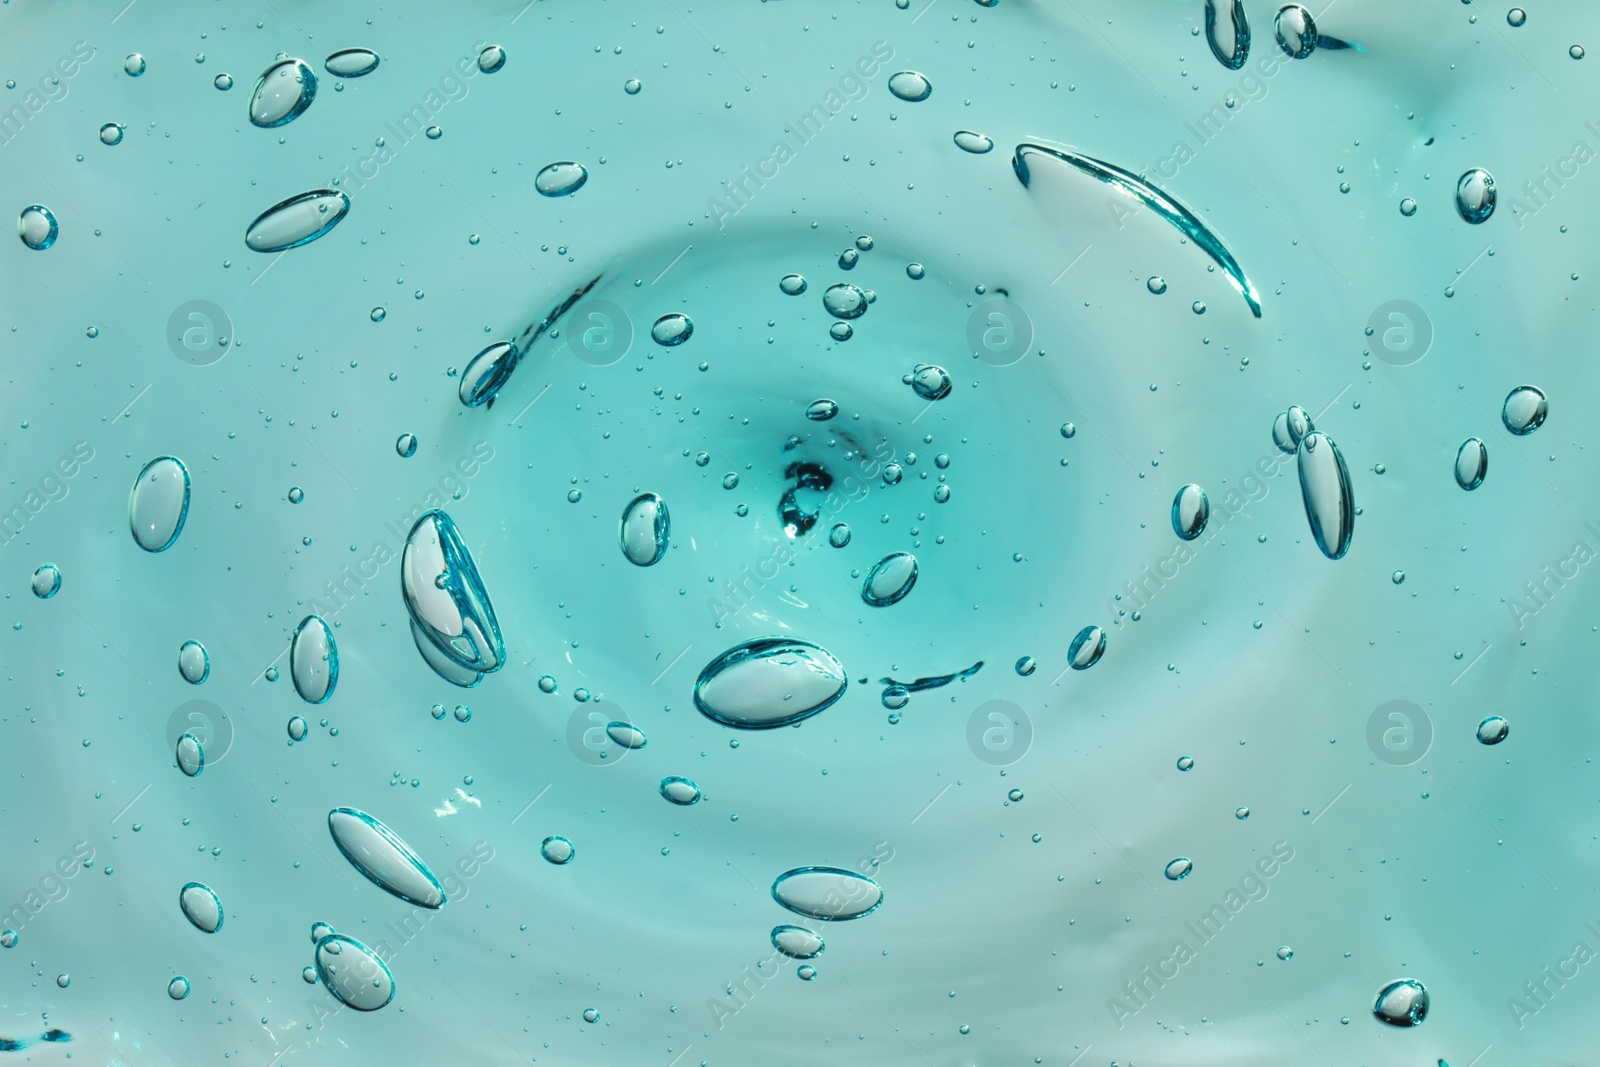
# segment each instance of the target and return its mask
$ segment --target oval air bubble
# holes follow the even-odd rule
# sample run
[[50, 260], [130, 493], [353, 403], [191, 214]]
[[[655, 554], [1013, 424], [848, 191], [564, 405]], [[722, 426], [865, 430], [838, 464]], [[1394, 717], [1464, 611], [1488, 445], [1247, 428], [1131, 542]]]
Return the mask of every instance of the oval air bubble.
[[355, 868], [376, 885], [400, 899], [424, 908], [437, 909], [446, 904], [446, 895], [439, 882], [425, 864], [399, 836], [371, 815], [354, 808], [338, 808], [330, 811], [328, 818], [329, 831], [338, 849]]
[[662, 316], [653, 324], [651, 331], [652, 340], [664, 347], [674, 347], [684, 343], [693, 335], [693, 323], [687, 316], [677, 313], [670, 313]]
[[928, 99], [932, 91], [931, 82], [923, 75], [914, 71], [901, 71], [890, 76], [887, 82], [888, 89], [895, 97], [908, 102], [920, 102]]
[[779, 283], [780, 291], [789, 296], [797, 296], [803, 294], [808, 286], [806, 279], [798, 274], [788, 274], [781, 278]]
[[1541, 426], [1548, 414], [1548, 402], [1544, 393], [1535, 386], [1526, 385], [1517, 387], [1509, 393], [1503, 405], [1502, 416], [1503, 423], [1510, 432], [1519, 436], [1529, 435]]
[[824, 938], [806, 928], [792, 925], [780, 925], [771, 932], [771, 943], [778, 951], [791, 958], [803, 960], [813, 959], [825, 950]]
[[310, 106], [316, 95], [317, 80], [310, 68], [302, 60], [290, 58], [275, 63], [260, 76], [249, 101], [248, 112], [251, 123], [262, 128], [276, 128], [291, 122]]
[[838, 404], [830, 399], [823, 398], [812, 402], [807, 408], [805, 414], [808, 419], [814, 421], [826, 421], [836, 416], [839, 410]]
[[318, 615], [308, 615], [297, 627], [292, 640], [290, 654], [290, 670], [295, 689], [302, 699], [311, 704], [322, 704], [332, 695], [338, 679], [339, 661], [335, 639], [328, 624]]
[[200, 642], [189, 640], [181, 645], [178, 661], [180, 674], [188, 683], [198, 685], [207, 680], [210, 668], [208, 652]]
[[410, 615], [422, 634], [445, 656], [467, 670], [486, 674], [502, 667], [506, 650], [495, 613], [476, 567], [451, 518], [438, 509], [428, 511], [418, 519], [407, 538], [401, 561], [402, 594]]
[[189, 980], [182, 976], [178, 976], [169, 981], [168, 996], [175, 1000], [185, 999], [189, 994], [191, 987]]
[[550, 164], [541, 169], [535, 177], [535, 187], [538, 193], [547, 197], [562, 197], [578, 191], [586, 183], [588, 175], [584, 167], [576, 162], [564, 161]]
[[848, 685], [847, 675], [838, 660], [821, 647], [799, 639], [770, 637], [747, 641], [724, 652], [703, 669], [694, 687], [694, 702], [703, 715], [725, 725], [743, 729], [766, 729], [794, 724], [825, 710], [842, 696]]
[[179, 737], [176, 747], [176, 760], [182, 773], [189, 777], [196, 777], [203, 771], [205, 760], [203, 747], [194, 734], [186, 732]]
[[1297, 440], [1290, 432], [1287, 412], [1280, 412], [1273, 423], [1272, 434], [1274, 444], [1281, 452], [1292, 455], [1298, 450]]
[[612, 721], [606, 727], [606, 733], [609, 738], [624, 749], [635, 750], [645, 748], [648, 742], [647, 737], [644, 732], [626, 721]]
[[1458, 451], [1454, 468], [1455, 478], [1461, 489], [1469, 491], [1474, 490], [1481, 485], [1486, 474], [1488, 461], [1487, 447], [1481, 439], [1474, 437], [1463, 442]]
[[1175, 496], [1171, 510], [1171, 520], [1174, 531], [1181, 539], [1188, 541], [1196, 539], [1203, 533], [1210, 514], [1210, 504], [1204, 490], [1198, 485], [1192, 483], [1182, 487]]
[[639, 567], [648, 567], [660, 561], [669, 547], [670, 535], [670, 516], [663, 499], [655, 493], [647, 492], [637, 496], [625, 509], [620, 520], [619, 539], [624, 557]]
[[772, 897], [783, 907], [798, 914], [824, 921], [840, 921], [858, 918], [875, 910], [883, 901], [882, 888], [872, 879], [845, 869], [818, 866], [793, 869], [778, 876], [771, 889]]
[[831, 286], [824, 292], [823, 299], [824, 306], [828, 313], [837, 319], [848, 320], [860, 317], [867, 309], [868, 301], [864, 292], [856, 286], [846, 283], [838, 283]]
[[503, 47], [496, 44], [490, 44], [481, 51], [477, 60], [477, 65], [482, 73], [496, 73], [505, 65], [507, 55]]
[[1324, 555], [1333, 560], [1341, 559], [1348, 550], [1353, 534], [1355, 507], [1348, 469], [1334, 441], [1319, 431], [1313, 431], [1300, 441], [1298, 467], [1304, 505], [1313, 536]]
[[1465, 221], [1472, 224], [1479, 224], [1487, 220], [1493, 213], [1496, 203], [1496, 187], [1493, 175], [1481, 168], [1474, 168], [1465, 172], [1458, 181], [1456, 196], [1457, 211]]
[[1410, 1027], [1422, 1024], [1429, 1010], [1430, 998], [1423, 984], [1413, 979], [1402, 979], [1388, 985], [1379, 993], [1372, 1012], [1380, 1020], [1396, 1027]]
[[1290, 439], [1297, 447], [1306, 435], [1315, 429], [1311, 416], [1300, 405], [1291, 405], [1285, 413], [1287, 429]]
[[59, 231], [57, 219], [49, 209], [41, 205], [30, 205], [21, 212], [18, 221], [19, 236], [27, 248], [37, 251], [48, 250], [56, 241]]
[[477, 407], [493, 399], [506, 383], [520, 361], [521, 354], [514, 342], [498, 341], [486, 347], [473, 357], [462, 372], [458, 388], [459, 401], [466, 407]]
[[1188, 857], [1179, 857], [1169, 862], [1164, 869], [1165, 876], [1168, 880], [1177, 881], [1186, 877], [1193, 871], [1193, 863]]
[[315, 971], [325, 987], [344, 1004], [360, 1011], [374, 1011], [386, 1006], [394, 997], [395, 985], [392, 973], [380, 957], [360, 942], [342, 934], [330, 934], [317, 942], [314, 952]]
[[909, 378], [909, 383], [918, 396], [926, 400], [934, 401], [943, 399], [949, 395], [953, 388], [953, 383], [947, 371], [940, 366], [928, 364], [917, 364]]
[[864, 602], [871, 606], [882, 607], [895, 604], [909, 594], [916, 582], [918, 575], [918, 562], [912, 554], [905, 552], [897, 552], [886, 556], [873, 566], [866, 577], [861, 588], [861, 595]]
[[137, 545], [148, 552], [160, 552], [169, 547], [181, 533], [187, 514], [190, 498], [190, 476], [184, 464], [175, 457], [164, 456], [148, 462], [138, 475], [130, 494], [129, 513], [132, 533]]
[[263, 212], [247, 228], [245, 242], [250, 249], [264, 253], [273, 253], [304, 245], [323, 236], [342, 220], [349, 211], [350, 201], [343, 191], [320, 189], [306, 192], [285, 200]]
[[357, 78], [370, 73], [378, 67], [380, 62], [379, 56], [370, 49], [360, 48], [351, 48], [338, 51], [328, 56], [323, 65], [328, 73], [341, 78]]
[[691, 779], [680, 776], [670, 776], [661, 780], [659, 790], [663, 798], [676, 805], [685, 806], [697, 803], [701, 798], [701, 792], [697, 784]]
[[481, 672], [459, 664], [436, 645], [412, 619], [411, 632], [416, 646], [425, 663], [440, 677], [454, 685], [464, 688], [472, 688], [480, 683], [483, 676]]
[[60, 570], [53, 564], [47, 563], [37, 568], [32, 579], [31, 586], [33, 592], [39, 599], [48, 599], [52, 597], [59, 591], [62, 579]]
[[180, 908], [186, 918], [198, 929], [206, 933], [215, 933], [222, 927], [224, 916], [219, 897], [210, 887], [198, 882], [188, 882], [180, 890]]
[[975, 154], [984, 154], [992, 151], [994, 144], [993, 140], [986, 135], [970, 131], [962, 130], [955, 133], [953, 138], [955, 144], [963, 150]]
[[1083, 628], [1075, 637], [1069, 646], [1068, 657], [1069, 666], [1075, 670], [1085, 670], [1097, 663], [1103, 654], [1107, 644], [1107, 635], [1099, 626], [1091, 625]]
[[548, 862], [555, 865], [564, 865], [570, 862], [575, 856], [575, 847], [569, 839], [558, 835], [553, 835], [544, 839], [541, 845], [541, 853]]
[[1484, 719], [1477, 728], [1476, 735], [1479, 742], [1487, 746], [1497, 745], [1506, 739], [1509, 733], [1509, 723], [1501, 716], [1491, 716]]

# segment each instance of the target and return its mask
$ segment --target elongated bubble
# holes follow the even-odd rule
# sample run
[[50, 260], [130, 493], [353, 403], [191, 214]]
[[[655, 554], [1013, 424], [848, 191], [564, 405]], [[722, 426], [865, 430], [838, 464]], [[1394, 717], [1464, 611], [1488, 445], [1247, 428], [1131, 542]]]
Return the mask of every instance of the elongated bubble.
[[858, 918], [871, 913], [883, 902], [882, 888], [873, 880], [852, 871], [831, 867], [816, 866], [793, 869], [782, 874], [774, 881], [771, 891], [773, 898], [783, 907], [798, 914], [825, 921], [840, 921]]
[[360, 942], [342, 934], [330, 934], [317, 942], [314, 952], [316, 974], [328, 990], [345, 1005], [360, 1011], [376, 1011], [391, 1002], [395, 993], [395, 983], [391, 972], [379, 955]]
[[1323, 554], [1333, 561], [1342, 558], [1348, 550], [1353, 533], [1355, 509], [1349, 473], [1342, 455], [1333, 440], [1320, 431], [1313, 431], [1300, 441], [1298, 469], [1305, 509], [1312, 533]]
[[1181, 487], [1174, 499], [1171, 510], [1171, 520], [1174, 531], [1181, 539], [1187, 541], [1196, 539], [1203, 533], [1210, 514], [1210, 504], [1205, 492], [1200, 486], [1192, 483]]
[[198, 929], [206, 933], [215, 933], [222, 927], [224, 919], [223, 910], [218, 895], [209, 887], [199, 882], [188, 882], [180, 890], [180, 909], [188, 920]]
[[274, 253], [306, 244], [328, 233], [349, 212], [350, 200], [343, 192], [329, 189], [319, 189], [300, 194], [280, 202], [259, 215], [247, 228], [245, 242], [250, 249], [264, 253]]
[[446, 904], [446, 895], [438, 880], [412, 849], [396, 834], [373, 816], [354, 808], [337, 808], [330, 812], [328, 818], [329, 831], [338, 849], [356, 869], [376, 885], [400, 899], [424, 908], [437, 909]]
[[402, 553], [401, 568], [402, 594], [412, 619], [424, 636], [443, 654], [460, 667], [483, 674], [500, 669], [505, 659], [505, 647], [493, 608], [474, 562], [450, 517], [438, 509], [425, 512], [414, 524]]
[[[1243, 0], [1205, 0], [1205, 31], [1208, 43], [1215, 58], [1228, 70], [1237, 70], [1247, 61], [1251, 40], [1250, 30]], [[1220, 31], [1217, 8], [1219, 4], [1229, 11], [1232, 32]], [[1224, 47], [1224, 41], [1231, 36], [1231, 47]]]
[[1488, 462], [1488, 453], [1486, 445], [1480, 438], [1472, 437], [1463, 442], [1459, 449], [1455, 463], [1454, 472], [1457, 483], [1463, 490], [1471, 491], [1479, 487], [1482, 483], [1486, 474]]
[[664, 556], [670, 543], [670, 518], [667, 507], [661, 496], [647, 491], [633, 499], [623, 512], [619, 528], [619, 540], [625, 558], [637, 566], [647, 567], [659, 562]]
[[1185, 206], [1151, 183], [1117, 166], [1068, 150], [1062, 150], [1031, 143], [1017, 145], [1013, 160], [1013, 170], [1025, 188], [1030, 184], [1029, 156], [1040, 155], [1057, 160], [1105, 183], [1124, 195], [1153, 210], [1176, 227], [1219, 265], [1230, 282], [1245, 298], [1255, 317], [1260, 318], [1262, 314], [1259, 294], [1231, 253], [1208, 227]]
[[459, 401], [466, 407], [478, 407], [493, 399], [509, 379], [519, 362], [521, 354], [514, 342], [500, 341], [486, 347], [473, 357], [461, 374], [458, 390]]
[[815, 958], [825, 950], [824, 938], [806, 928], [792, 925], [781, 925], [773, 929], [770, 936], [773, 947], [790, 958], [804, 960]]
[[316, 615], [309, 615], [298, 625], [292, 640], [290, 654], [290, 670], [295, 689], [302, 699], [312, 704], [324, 703], [332, 694], [338, 679], [339, 664], [337, 648], [331, 629], [323, 619]]
[[826, 709], [842, 696], [849, 682], [842, 665], [825, 648], [793, 638], [762, 638], [740, 644], [722, 653], [702, 670], [694, 689], [695, 706], [707, 717], [728, 726], [745, 729], [768, 729], [798, 722]]
[[290, 58], [275, 63], [261, 75], [253, 91], [248, 106], [249, 118], [253, 125], [264, 128], [275, 128], [293, 121], [311, 105], [317, 90], [317, 79], [309, 67], [302, 60]]
[[184, 464], [175, 457], [162, 456], [147, 463], [137, 477], [130, 493], [129, 513], [132, 535], [140, 548], [153, 553], [165, 550], [177, 539], [185, 523], [190, 501], [190, 476]]

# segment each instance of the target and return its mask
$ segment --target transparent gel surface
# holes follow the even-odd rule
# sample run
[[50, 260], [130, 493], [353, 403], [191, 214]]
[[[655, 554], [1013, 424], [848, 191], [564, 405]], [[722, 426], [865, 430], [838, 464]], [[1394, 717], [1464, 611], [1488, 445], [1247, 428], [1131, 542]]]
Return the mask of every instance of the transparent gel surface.
[[12, 3], [0, 6], [0, 186], [10, 198], [0, 314], [1, 620], [0, 1059], [62, 1067], [292, 1067], [308, 1064], [978, 1067], [1590, 1065], [1600, 1010], [1600, 778], [1600, 450], [1593, 445], [1600, 296], [1600, 7], [1578, 0], [1338, 0], [602, 0]]

